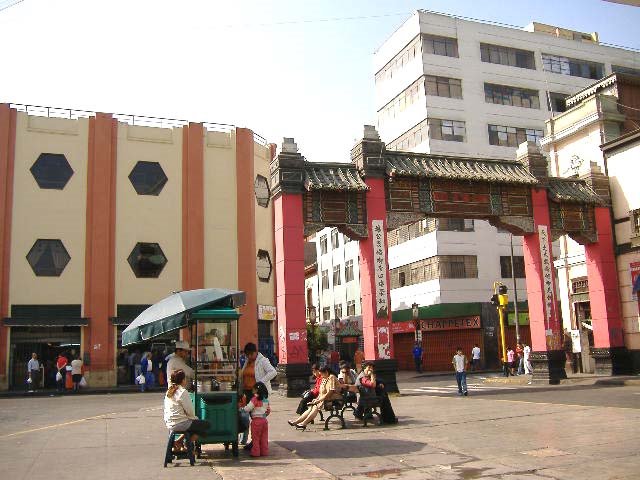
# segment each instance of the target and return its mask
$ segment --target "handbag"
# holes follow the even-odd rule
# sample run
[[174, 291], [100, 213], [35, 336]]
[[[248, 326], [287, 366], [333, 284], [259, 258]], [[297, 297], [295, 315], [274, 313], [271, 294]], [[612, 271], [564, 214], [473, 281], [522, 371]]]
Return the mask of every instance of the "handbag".
[[62, 380], [62, 375], [60, 371], [59, 370], [56, 374], [56, 378], [55, 376], [57, 382], [63, 381]]
[[304, 399], [309, 401], [315, 398], [311, 390], [307, 390], [303, 392], [302, 397]]

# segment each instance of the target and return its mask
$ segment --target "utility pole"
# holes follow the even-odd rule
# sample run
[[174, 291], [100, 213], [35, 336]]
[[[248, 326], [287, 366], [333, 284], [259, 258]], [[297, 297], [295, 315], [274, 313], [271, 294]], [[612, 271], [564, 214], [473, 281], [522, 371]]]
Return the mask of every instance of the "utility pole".
[[515, 324], [516, 342], [520, 344], [519, 318], [518, 309], [518, 303], [517, 288], [515, 270], [514, 260], [513, 239], [513, 234], [510, 234], [510, 255], [512, 280], [513, 284], [514, 306]]

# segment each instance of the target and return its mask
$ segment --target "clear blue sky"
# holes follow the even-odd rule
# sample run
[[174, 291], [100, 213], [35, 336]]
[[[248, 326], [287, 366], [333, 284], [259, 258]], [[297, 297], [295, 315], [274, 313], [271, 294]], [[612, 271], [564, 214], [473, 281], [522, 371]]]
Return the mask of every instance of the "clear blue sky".
[[420, 8], [520, 26], [534, 20], [586, 32], [598, 31], [601, 41], [640, 49], [640, 8], [596, 0], [513, 1], [495, 0], [422, 1], [400, 0], [235, 0], [26, 0], [0, 12], [0, 42], [3, 64], [0, 80], [0, 101], [227, 123], [250, 128], [278, 145], [284, 136], [295, 137], [302, 154], [312, 161], [344, 161], [365, 123], [374, 123], [372, 52], [415, 10]]

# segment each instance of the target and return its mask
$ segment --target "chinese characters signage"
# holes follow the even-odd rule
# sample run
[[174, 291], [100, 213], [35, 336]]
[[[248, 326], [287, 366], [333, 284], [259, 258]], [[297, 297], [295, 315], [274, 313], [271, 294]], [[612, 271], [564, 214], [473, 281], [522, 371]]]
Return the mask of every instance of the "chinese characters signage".
[[553, 290], [554, 286], [553, 281], [552, 272], [551, 253], [549, 249], [548, 227], [545, 225], [539, 225], [538, 229], [541, 257], [541, 268], [542, 272], [545, 313], [545, 332], [547, 336], [551, 336], [553, 332], [551, 328], [551, 319], [554, 306], [554, 297]]
[[377, 318], [387, 318], [389, 310], [388, 301], [387, 279], [386, 275], [387, 271], [386, 256], [384, 237], [385, 234], [382, 220], [372, 220], [374, 258], [374, 281]]

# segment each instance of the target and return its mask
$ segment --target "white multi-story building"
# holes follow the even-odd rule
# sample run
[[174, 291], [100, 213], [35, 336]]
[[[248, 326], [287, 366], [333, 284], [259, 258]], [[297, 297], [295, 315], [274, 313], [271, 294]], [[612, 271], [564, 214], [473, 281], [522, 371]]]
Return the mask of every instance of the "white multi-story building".
[[359, 266], [359, 242], [350, 240], [336, 229], [327, 227], [316, 233], [311, 240], [315, 246], [316, 260], [316, 272], [306, 277], [305, 284], [307, 314], [308, 318], [314, 317], [314, 321], [321, 327], [327, 330], [329, 343], [335, 346], [335, 334], [338, 323], [344, 324], [349, 321], [353, 323], [354, 327], [361, 329], [361, 300]]
[[[544, 135], [545, 120], [554, 113], [565, 110], [564, 98], [615, 70], [640, 74], [640, 53], [600, 44], [597, 33], [586, 33], [535, 23], [522, 29], [468, 20], [425, 11], [417, 11], [387, 39], [375, 54], [375, 88], [378, 131], [387, 148], [445, 155], [449, 154], [501, 159], [514, 159], [517, 146], [527, 140], [539, 141]], [[423, 220], [393, 232], [389, 236], [389, 264], [391, 271], [391, 298], [393, 310], [410, 308], [413, 302], [423, 305], [443, 303], [487, 302], [492, 284], [496, 279], [510, 286], [510, 234], [499, 231], [485, 221]], [[514, 248], [519, 300], [526, 299], [521, 239], [514, 238]]]

